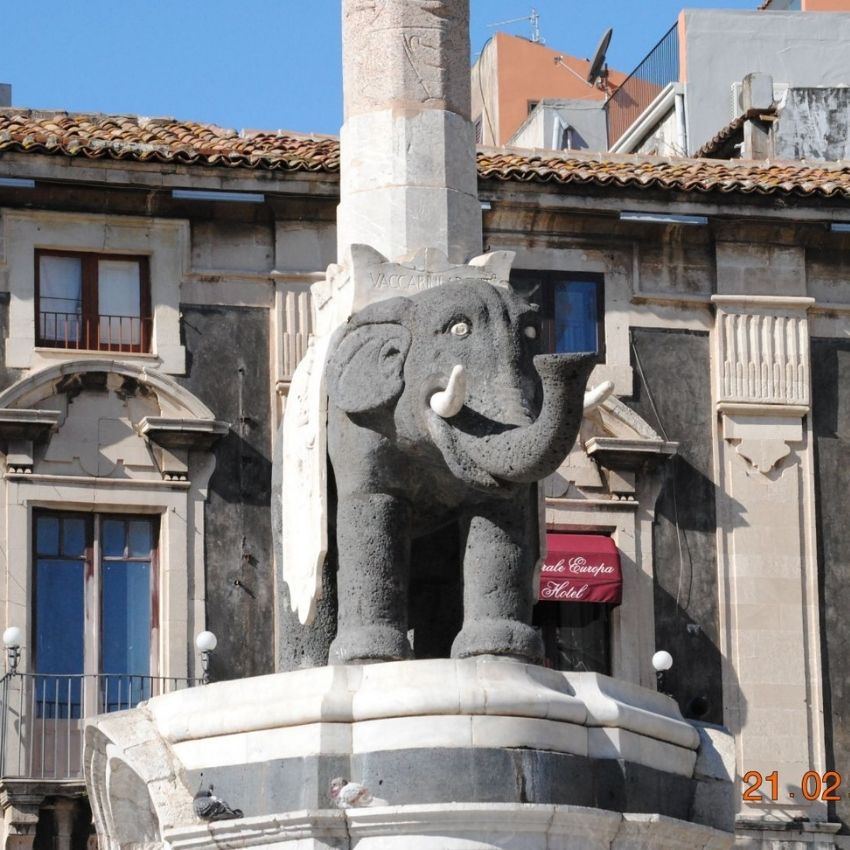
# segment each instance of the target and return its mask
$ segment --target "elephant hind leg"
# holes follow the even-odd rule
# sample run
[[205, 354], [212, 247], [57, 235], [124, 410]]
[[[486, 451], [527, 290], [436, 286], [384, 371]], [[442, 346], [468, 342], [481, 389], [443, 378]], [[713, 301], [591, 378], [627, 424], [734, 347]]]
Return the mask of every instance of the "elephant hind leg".
[[337, 510], [338, 588], [338, 630], [329, 652], [329, 663], [365, 663], [406, 659], [413, 655], [407, 637], [411, 510], [409, 503], [391, 495], [371, 493], [340, 496]]

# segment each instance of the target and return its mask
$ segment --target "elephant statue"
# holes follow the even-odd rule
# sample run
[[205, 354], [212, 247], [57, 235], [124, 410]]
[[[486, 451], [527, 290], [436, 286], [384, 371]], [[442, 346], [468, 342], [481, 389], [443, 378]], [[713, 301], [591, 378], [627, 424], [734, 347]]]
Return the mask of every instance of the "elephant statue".
[[509, 286], [464, 280], [370, 304], [355, 312], [330, 340], [323, 375], [327, 391], [327, 445], [336, 493], [336, 633], [329, 650], [329, 663], [361, 663], [405, 659], [413, 655], [408, 636], [411, 586], [417, 582], [418, 571], [432, 568], [429, 547], [442, 536], [455, 554], [456, 585], [462, 596], [462, 620], [451, 645], [451, 657], [497, 654], [535, 662], [543, 655], [540, 637], [531, 624], [534, 568], [539, 557], [540, 522], [536, 483], [553, 472], [571, 450], [583, 415], [585, 384], [596, 358], [589, 354], [541, 354], [541, 319], [538, 308]]

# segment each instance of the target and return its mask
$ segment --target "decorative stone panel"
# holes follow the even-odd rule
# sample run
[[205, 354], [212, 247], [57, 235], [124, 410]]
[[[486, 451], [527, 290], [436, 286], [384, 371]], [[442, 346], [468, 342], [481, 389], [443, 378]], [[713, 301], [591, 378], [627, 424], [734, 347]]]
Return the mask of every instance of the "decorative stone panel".
[[282, 326], [281, 348], [280, 381], [291, 382], [294, 371], [306, 352], [309, 336], [313, 329], [311, 299], [309, 288], [304, 286], [299, 288], [288, 288], [280, 292], [280, 318]]
[[807, 310], [814, 300], [810, 298], [775, 298], [764, 296], [715, 296], [711, 299], [717, 307], [717, 401], [721, 402], [809, 405], [809, 354]]

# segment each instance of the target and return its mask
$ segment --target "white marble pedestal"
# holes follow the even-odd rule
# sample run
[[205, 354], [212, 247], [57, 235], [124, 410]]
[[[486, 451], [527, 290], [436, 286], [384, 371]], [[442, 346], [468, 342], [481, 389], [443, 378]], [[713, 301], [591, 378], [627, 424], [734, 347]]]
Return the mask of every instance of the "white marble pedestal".
[[[696, 728], [682, 719], [673, 701], [661, 694], [596, 674], [565, 674], [504, 659], [487, 657], [461, 660], [440, 659], [312, 669], [211, 685], [158, 697], [134, 710], [95, 718], [86, 726], [86, 779], [102, 847], [234, 847], [440, 850], [490, 848], [718, 848], [731, 846], [733, 807], [728, 738], [721, 730]], [[329, 808], [328, 781], [339, 774], [363, 783], [390, 805], [342, 812]], [[195, 790], [212, 782], [217, 795], [246, 813], [243, 819], [204, 825], [194, 816], [191, 803]]]

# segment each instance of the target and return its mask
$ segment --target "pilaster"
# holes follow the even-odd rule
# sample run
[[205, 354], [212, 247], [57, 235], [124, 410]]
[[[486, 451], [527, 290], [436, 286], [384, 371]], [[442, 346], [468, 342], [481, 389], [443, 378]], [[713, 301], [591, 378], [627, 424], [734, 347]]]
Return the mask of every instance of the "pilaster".
[[[760, 802], [740, 801], [740, 818], [764, 817], [826, 821], [826, 803], [806, 800], [801, 783], [808, 770], [823, 774], [825, 764], [814, 526], [813, 457], [810, 418], [810, 377], [808, 311], [814, 299], [801, 297], [713, 296], [717, 310], [714, 334], [714, 393], [717, 410], [716, 453], [718, 538], [725, 720], [736, 735], [738, 777], [755, 770], [764, 777], [778, 772], [776, 800], [767, 778], [754, 790]], [[751, 775], [741, 786], [741, 792], [756, 781]]]

